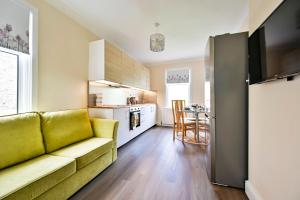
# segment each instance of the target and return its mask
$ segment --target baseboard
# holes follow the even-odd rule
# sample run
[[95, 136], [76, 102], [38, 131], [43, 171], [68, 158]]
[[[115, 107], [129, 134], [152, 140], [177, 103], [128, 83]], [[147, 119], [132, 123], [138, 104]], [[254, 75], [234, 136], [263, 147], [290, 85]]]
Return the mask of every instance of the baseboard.
[[249, 180], [245, 182], [245, 192], [247, 196], [249, 199], [250, 200], [263, 200], [263, 198], [261, 196], [250, 181]]
[[156, 124], [157, 126], [164, 127], [173, 127], [173, 125], [171, 124], [166, 124], [160, 123], [162, 124]]

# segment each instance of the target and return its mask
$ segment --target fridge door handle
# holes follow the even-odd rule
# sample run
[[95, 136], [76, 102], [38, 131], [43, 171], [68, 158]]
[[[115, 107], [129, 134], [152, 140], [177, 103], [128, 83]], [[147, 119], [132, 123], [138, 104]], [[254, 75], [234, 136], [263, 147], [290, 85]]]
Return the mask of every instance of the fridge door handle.
[[205, 117], [209, 119], [216, 119], [216, 117], [215, 116], [211, 116], [206, 113], [205, 112]]

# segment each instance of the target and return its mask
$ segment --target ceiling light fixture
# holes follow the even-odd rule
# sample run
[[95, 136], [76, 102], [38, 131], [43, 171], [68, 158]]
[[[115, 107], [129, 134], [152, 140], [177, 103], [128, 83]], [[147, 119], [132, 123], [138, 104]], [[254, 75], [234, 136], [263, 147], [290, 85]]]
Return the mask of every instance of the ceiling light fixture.
[[156, 29], [156, 33], [150, 35], [150, 50], [154, 52], [159, 52], [164, 51], [165, 47], [165, 36], [163, 34], [159, 33], [158, 32], [158, 28], [160, 25], [160, 24], [156, 22], [154, 25]]

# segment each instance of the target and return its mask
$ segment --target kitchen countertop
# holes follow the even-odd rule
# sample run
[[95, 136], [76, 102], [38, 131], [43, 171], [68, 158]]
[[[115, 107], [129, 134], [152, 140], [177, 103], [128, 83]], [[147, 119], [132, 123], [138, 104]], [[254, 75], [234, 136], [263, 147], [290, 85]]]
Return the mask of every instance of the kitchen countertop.
[[127, 108], [140, 106], [139, 107], [150, 105], [157, 105], [154, 103], [144, 103], [146, 104], [141, 104], [125, 105], [110, 105], [94, 106], [89, 106], [89, 108], [99, 108], [112, 109]]

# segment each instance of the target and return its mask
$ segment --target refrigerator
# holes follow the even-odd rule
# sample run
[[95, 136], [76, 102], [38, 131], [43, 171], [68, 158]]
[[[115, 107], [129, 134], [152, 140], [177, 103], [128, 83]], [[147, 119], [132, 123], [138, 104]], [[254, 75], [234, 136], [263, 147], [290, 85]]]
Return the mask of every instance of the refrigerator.
[[248, 32], [243, 33], [227, 34], [210, 37], [207, 43], [205, 59], [205, 106], [207, 110], [207, 115], [209, 123], [210, 141], [207, 150], [206, 160], [208, 175], [212, 183], [227, 186], [239, 188], [243, 188], [248, 175], [247, 163], [248, 159], [248, 103]]

